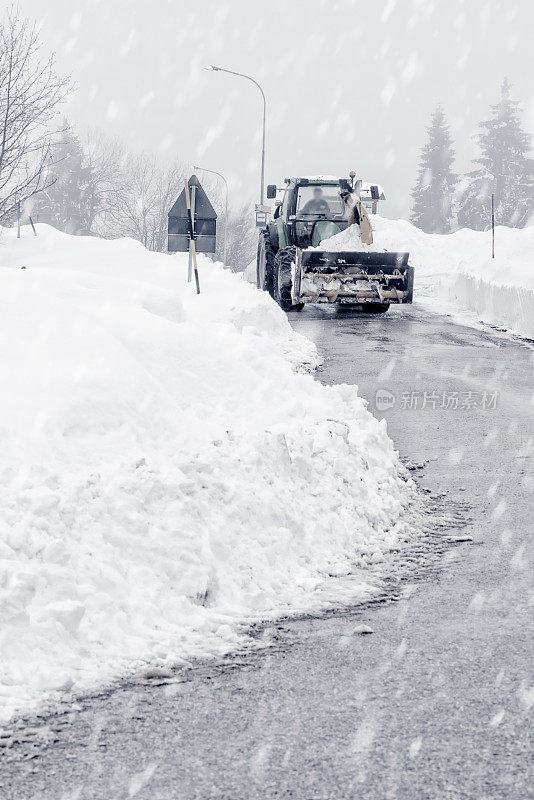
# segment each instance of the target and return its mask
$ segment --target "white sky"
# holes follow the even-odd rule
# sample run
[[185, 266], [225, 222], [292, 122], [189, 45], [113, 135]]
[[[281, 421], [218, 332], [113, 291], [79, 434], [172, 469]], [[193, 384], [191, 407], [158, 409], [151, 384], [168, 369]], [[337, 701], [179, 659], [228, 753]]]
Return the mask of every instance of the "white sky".
[[471, 137], [479, 120], [487, 117], [489, 103], [496, 102], [502, 77], [507, 74], [513, 85], [513, 95], [523, 103], [525, 126], [534, 132], [534, 0], [224, 0], [28, 0], [19, 0], [20, 11], [39, 22], [44, 47], [56, 50], [59, 71], [71, 73], [78, 86], [66, 113], [79, 130], [95, 126], [123, 139], [131, 148], [206, 166], [224, 173], [231, 183], [232, 201], [258, 200], [261, 98], [257, 89], [244, 79], [201, 69], [206, 62], [251, 74], [262, 83], [267, 96], [267, 182], [281, 182], [284, 176], [314, 173], [345, 175], [352, 167], [363, 177], [383, 184], [388, 201], [381, 210], [388, 216], [406, 216], [428, 118], [438, 101], [444, 105], [456, 142], [458, 171], [466, 170], [475, 151]]

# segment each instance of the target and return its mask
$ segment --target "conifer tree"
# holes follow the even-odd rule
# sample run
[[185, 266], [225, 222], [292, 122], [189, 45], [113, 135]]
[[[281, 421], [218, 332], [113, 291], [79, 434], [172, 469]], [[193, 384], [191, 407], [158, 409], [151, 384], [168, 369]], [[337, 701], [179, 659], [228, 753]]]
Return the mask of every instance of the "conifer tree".
[[60, 140], [55, 149], [53, 159], [54, 163], [47, 176], [47, 183], [51, 184], [40, 196], [37, 208], [39, 222], [45, 222], [67, 233], [83, 235], [90, 233], [89, 190], [91, 179], [91, 170], [85, 163], [84, 153], [79, 140], [65, 124]]
[[491, 106], [492, 113], [489, 119], [480, 123], [480, 132], [477, 136], [481, 151], [481, 156], [474, 161], [479, 167], [467, 175], [468, 184], [459, 201], [458, 218], [459, 225], [479, 230], [487, 229], [491, 223], [491, 194], [494, 193], [496, 223], [512, 227], [524, 227], [534, 212], [534, 187], [531, 162], [528, 158], [530, 147], [530, 135], [523, 131], [519, 115], [519, 102], [511, 99], [509, 80], [505, 78], [501, 87], [501, 98], [497, 104]]
[[427, 129], [428, 141], [422, 149], [418, 176], [416, 184], [412, 192], [413, 204], [411, 216], [412, 223], [427, 233], [450, 233], [452, 217], [452, 204], [454, 189], [458, 179], [452, 170], [454, 155], [451, 138], [443, 109], [439, 105], [432, 114], [430, 125]]

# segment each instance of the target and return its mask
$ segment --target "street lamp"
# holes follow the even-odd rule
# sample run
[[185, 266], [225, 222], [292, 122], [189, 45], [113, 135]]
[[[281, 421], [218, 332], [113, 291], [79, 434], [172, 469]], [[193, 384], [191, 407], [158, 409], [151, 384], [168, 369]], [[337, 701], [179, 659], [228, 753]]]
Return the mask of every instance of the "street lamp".
[[262, 206], [264, 202], [264, 183], [265, 161], [265, 143], [266, 135], [265, 131], [266, 117], [266, 100], [264, 92], [260, 84], [255, 79], [248, 75], [212, 65], [206, 65], [205, 69], [212, 71], [219, 71], [245, 78], [255, 84], [261, 93], [263, 101], [263, 122], [262, 143], [261, 166], [261, 178], [260, 203]]
[[196, 170], [200, 170], [206, 172], [216, 175], [224, 181], [225, 187], [225, 220], [224, 233], [223, 256], [223, 260], [226, 267], [227, 265], [226, 261], [227, 251], [227, 239], [228, 217], [228, 195], [229, 197], [228, 184], [226, 178], [220, 173], [214, 170], [209, 169], [198, 166], [192, 167]]

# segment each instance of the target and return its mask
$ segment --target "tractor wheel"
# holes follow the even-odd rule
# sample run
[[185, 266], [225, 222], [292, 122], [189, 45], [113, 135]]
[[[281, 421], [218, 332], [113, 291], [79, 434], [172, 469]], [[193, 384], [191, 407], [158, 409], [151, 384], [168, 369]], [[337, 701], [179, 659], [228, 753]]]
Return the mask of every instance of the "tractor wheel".
[[375, 314], [379, 314], [387, 312], [389, 308], [390, 304], [388, 303], [367, 303], [361, 306], [364, 313]]
[[257, 287], [262, 290], [267, 291], [273, 297], [273, 276], [274, 270], [275, 252], [271, 244], [269, 233], [267, 229], [260, 230], [257, 253]]
[[292, 304], [292, 266], [296, 259], [296, 248], [292, 246], [278, 251], [275, 258], [274, 265], [274, 298], [284, 311], [302, 311], [304, 307], [304, 303]]

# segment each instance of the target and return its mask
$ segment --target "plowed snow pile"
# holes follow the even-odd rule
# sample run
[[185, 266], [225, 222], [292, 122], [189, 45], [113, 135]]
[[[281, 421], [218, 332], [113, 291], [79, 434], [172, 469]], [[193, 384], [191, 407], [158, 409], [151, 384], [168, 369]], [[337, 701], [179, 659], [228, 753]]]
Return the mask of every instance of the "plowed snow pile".
[[421, 291], [439, 296], [451, 302], [456, 308], [474, 312], [478, 320], [505, 328], [511, 332], [534, 339], [534, 225], [523, 229], [513, 229], [501, 226], [496, 228], [496, 259], [491, 259], [491, 232], [480, 232], [464, 229], [448, 235], [426, 234], [405, 220], [391, 220], [375, 215], [371, 217], [374, 234], [374, 244], [368, 248], [360, 242], [358, 226], [354, 226], [321, 243], [320, 248], [334, 251], [351, 250], [371, 250], [410, 251], [410, 264], [415, 267], [415, 300], [421, 299]]
[[240, 623], [285, 612], [318, 608], [332, 601], [370, 596], [380, 584], [384, 555], [406, 538], [412, 485], [399, 476], [402, 469], [384, 427], [366, 409], [354, 386], [324, 387], [301, 368], [316, 364], [315, 346], [292, 331], [284, 314], [269, 297], [206, 259], [200, 261], [202, 295], [185, 283], [186, 257], [152, 254], [131, 240], [106, 241], [65, 235], [41, 225], [36, 238], [25, 228], [21, 240], [5, 230], [0, 240], [0, 495], [0, 714], [5, 719], [16, 709], [27, 709], [59, 692], [83, 690], [145, 666], [176, 664], [184, 657], [220, 653], [244, 641]]

